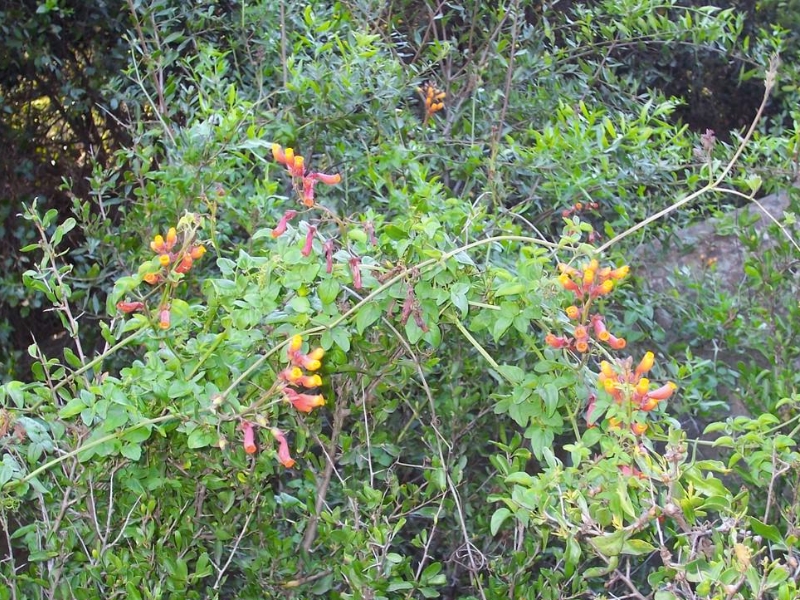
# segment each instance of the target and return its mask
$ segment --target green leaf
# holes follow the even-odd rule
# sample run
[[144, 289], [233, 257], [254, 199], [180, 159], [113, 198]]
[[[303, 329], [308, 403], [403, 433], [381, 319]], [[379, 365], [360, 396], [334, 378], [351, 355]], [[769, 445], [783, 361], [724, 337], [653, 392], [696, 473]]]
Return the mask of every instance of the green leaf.
[[58, 411], [59, 418], [68, 419], [77, 415], [87, 407], [83, 399], [79, 398], [74, 398]]
[[382, 305], [375, 302], [371, 302], [360, 308], [356, 316], [355, 323], [356, 329], [359, 335], [363, 334], [364, 330], [379, 319], [383, 311]]
[[201, 427], [198, 427], [189, 434], [187, 441], [187, 446], [191, 449], [196, 449], [205, 447], [217, 443], [217, 436], [215, 432]]
[[638, 539], [630, 539], [625, 542], [622, 550], [622, 554], [633, 555], [638, 555], [649, 554], [657, 550], [655, 546], [644, 540]]
[[125, 444], [121, 449], [121, 454], [125, 457], [133, 461], [137, 461], [141, 458], [142, 450], [140, 446], [135, 444]]
[[323, 304], [332, 304], [338, 295], [341, 288], [340, 284], [332, 277], [328, 277], [320, 283], [317, 289], [317, 293], [320, 299]]
[[492, 519], [489, 525], [489, 531], [493, 536], [496, 535], [505, 522], [513, 513], [505, 506], [497, 509], [492, 516]]
[[498, 297], [513, 295], [520, 295], [524, 293], [527, 287], [522, 283], [514, 282], [508, 282], [501, 285], [495, 292], [495, 296]]

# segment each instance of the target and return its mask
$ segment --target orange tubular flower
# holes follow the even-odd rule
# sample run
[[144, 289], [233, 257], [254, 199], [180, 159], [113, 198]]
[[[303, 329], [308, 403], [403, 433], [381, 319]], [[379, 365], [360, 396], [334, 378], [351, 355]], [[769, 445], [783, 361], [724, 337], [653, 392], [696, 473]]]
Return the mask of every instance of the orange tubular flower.
[[257, 451], [257, 447], [255, 441], [255, 437], [254, 428], [253, 424], [247, 421], [242, 421], [241, 427], [244, 433], [244, 440], [243, 444], [245, 452], [248, 454], [253, 454]]
[[310, 355], [297, 354], [293, 359], [293, 362], [298, 365], [301, 366], [309, 371], [314, 371], [318, 370], [321, 366], [321, 360], [312, 358]]
[[574, 328], [574, 337], [579, 340], [583, 340], [588, 339], [589, 335], [585, 326], [579, 325]]
[[341, 182], [341, 174], [327, 174], [316, 172], [318, 173], [312, 173], [311, 176], [318, 180], [327, 185], [333, 185], [337, 184]]
[[658, 401], [662, 401], [668, 399], [673, 393], [677, 389], [677, 385], [672, 382], [668, 382], [659, 388], [655, 390], [648, 392], [645, 396], [646, 399], [654, 399]]
[[181, 261], [175, 269], [175, 272], [183, 274], [187, 273], [191, 268], [193, 264], [193, 259], [191, 255], [187, 253], [183, 257]]
[[618, 268], [611, 271], [609, 275], [611, 279], [620, 280], [624, 278], [628, 275], [630, 268], [627, 264], [623, 266]]
[[162, 281], [162, 276], [158, 273], [148, 273], [143, 276], [144, 281], [151, 285], [156, 285]]
[[607, 329], [601, 316], [599, 315], [594, 315], [591, 320], [594, 331], [597, 338], [601, 341], [608, 342], [611, 336]]
[[567, 339], [562, 336], [556, 336], [552, 333], [548, 333], [545, 338], [545, 343], [552, 347], [556, 349], [561, 349], [567, 347], [571, 343]]
[[206, 248], [202, 244], [197, 246], [193, 246], [190, 250], [190, 255], [193, 260], [199, 260], [206, 252]]
[[324, 397], [318, 394], [314, 395], [299, 393], [287, 387], [284, 391], [285, 396], [290, 403], [299, 411], [309, 413], [315, 408], [325, 405]]
[[635, 435], [639, 436], [644, 434], [648, 430], [648, 425], [644, 423], [631, 423], [631, 430]]
[[116, 304], [117, 309], [126, 314], [129, 314], [136, 311], [140, 310], [144, 307], [144, 303], [136, 301], [136, 302], [121, 301]]
[[584, 339], [580, 339], [582, 340], [577, 340], [575, 344], [575, 349], [579, 352], [584, 353], [588, 352], [589, 347], [588, 342]]
[[286, 156], [283, 150], [279, 144], [272, 144], [272, 151], [273, 157], [275, 161], [281, 164], [286, 164]]
[[304, 177], [302, 181], [303, 183], [303, 204], [309, 208], [313, 207], [315, 202], [315, 198], [314, 187], [316, 183], [316, 179], [309, 177]]
[[568, 317], [573, 320], [577, 320], [580, 316], [581, 312], [577, 306], [573, 305], [566, 308], [565, 312]]
[[272, 435], [279, 443], [278, 454], [278, 460], [284, 467], [289, 468], [293, 467], [296, 462], [291, 456], [289, 451], [288, 442], [284, 433], [280, 430], [276, 428], [272, 428], [270, 431]]
[[171, 227], [168, 232], [166, 238], [165, 245], [167, 251], [171, 251], [175, 245], [177, 241], [177, 232], [175, 227]]
[[571, 278], [567, 273], [562, 273], [558, 278], [559, 282], [565, 290], [576, 292], [574, 293], [579, 294], [580, 290], [578, 286]]
[[636, 375], [639, 376], [646, 374], [653, 367], [654, 361], [654, 353], [648, 351], [637, 366], [635, 370]]
[[613, 349], [620, 350], [625, 348], [627, 344], [625, 338], [618, 338], [614, 336], [609, 334], [607, 342]]
[[170, 312], [170, 306], [165, 306], [160, 311], [160, 318], [159, 327], [163, 330], [167, 330], [170, 326], [171, 315]]

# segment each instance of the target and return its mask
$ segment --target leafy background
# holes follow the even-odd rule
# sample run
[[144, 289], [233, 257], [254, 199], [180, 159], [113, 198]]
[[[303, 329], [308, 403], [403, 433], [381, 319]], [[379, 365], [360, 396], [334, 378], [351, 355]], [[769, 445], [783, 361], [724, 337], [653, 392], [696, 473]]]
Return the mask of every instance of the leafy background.
[[[638, 246], [675, 243], [676, 230], [797, 182], [797, 25], [791, 2], [717, 8], [684, 3], [635, 0], [590, 3], [484, 2], [186, 3], [167, 0], [94, 3], [16, 1], [3, 7], [2, 95], [4, 258], [0, 498], [0, 598], [256, 598], [277, 596], [351, 598], [794, 598], [797, 592], [797, 244], [791, 209], [773, 228], [774, 245], [763, 251], [748, 222], [727, 227], [752, 251], [744, 272], [758, 294], [715, 295], [712, 266], [695, 287], [697, 302], [670, 301], [681, 316], [674, 332], [659, 326], [646, 263], [594, 308], [629, 346], [619, 354], [598, 343], [587, 353], [557, 351], [544, 342], [547, 332], [571, 333], [564, 309], [575, 299], [558, 284], [558, 262], [584, 269], [598, 248], [624, 233], [598, 260], [615, 267], [630, 262]], [[672, 379], [680, 392], [652, 413], [619, 411], [598, 389], [599, 362], [630, 355], [636, 363], [648, 350], [657, 354], [652, 387]], [[321, 345], [324, 406], [304, 415], [282, 401], [274, 385], [287, 363], [285, 343], [302, 333], [305, 353]], [[201, 243], [208, 251], [187, 273], [150, 288], [143, 277], [158, 270], [149, 242], [176, 225], [184, 248]], [[297, 149], [313, 170], [342, 174], [341, 184], [317, 187], [317, 206], [306, 211], [271, 150], [274, 143]], [[288, 471], [276, 461], [275, 426], [287, 434], [296, 465]], [[418, 89], [428, 83], [446, 93], [444, 110], [429, 115]], [[259, 453], [247, 454], [242, 445], [242, 422], [257, 426]], [[142, 301], [146, 310], [127, 317], [115, 307], [120, 300]], [[302, 211], [278, 238], [271, 231], [288, 209]], [[597, 394], [604, 415], [590, 428], [586, 412]], [[648, 420], [647, 434], [635, 437], [627, 427], [631, 418]], [[300, 252], [311, 226], [317, 228], [310, 256]], [[648, 216], [672, 207], [665, 218], [637, 229]], [[714, 147], [703, 151], [705, 129], [716, 131]], [[158, 325], [166, 306], [172, 316], [168, 330]], [[734, 401], [748, 410], [725, 420]], [[710, 342], [718, 351], [709, 359], [698, 352]], [[328, 270], [323, 242], [334, 244]]]

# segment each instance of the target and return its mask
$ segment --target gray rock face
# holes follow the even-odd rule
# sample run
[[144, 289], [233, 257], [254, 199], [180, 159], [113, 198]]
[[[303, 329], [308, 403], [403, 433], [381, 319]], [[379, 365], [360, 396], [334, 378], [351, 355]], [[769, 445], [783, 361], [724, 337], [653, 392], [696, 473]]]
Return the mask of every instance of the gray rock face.
[[[768, 369], [773, 357], [766, 357], [726, 338], [729, 327], [744, 327], [747, 331], [768, 336], [774, 331], [770, 315], [786, 318], [792, 303], [797, 306], [798, 296], [790, 291], [800, 289], [800, 255], [786, 257], [782, 255], [783, 264], [774, 264], [771, 269], [783, 273], [782, 280], [772, 287], [758, 286], [745, 273], [746, 262], [755, 258], [764, 258], [778, 243], [774, 221], [782, 222], [790, 205], [789, 193], [783, 192], [753, 202], [720, 218], [709, 219], [679, 231], [666, 245], [658, 242], [639, 249], [632, 262], [632, 273], [645, 279], [646, 297], [650, 299], [655, 320], [665, 330], [667, 346], [691, 348], [694, 356], [710, 360], [736, 372], [741, 364], [755, 364]], [[687, 327], [687, 315], [701, 315], [705, 311], [716, 311], [716, 331], [697, 332], [699, 328]], [[730, 415], [747, 414], [747, 410], [736, 391], [721, 384], [716, 394], [730, 406]], [[800, 240], [799, 230], [796, 224], [788, 233], [796, 240]], [[789, 357], [796, 369], [800, 371], [800, 356]], [[723, 315], [731, 318], [727, 328]], [[728, 415], [718, 415], [719, 420]], [[693, 334], [698, 337], [685, 339]]]

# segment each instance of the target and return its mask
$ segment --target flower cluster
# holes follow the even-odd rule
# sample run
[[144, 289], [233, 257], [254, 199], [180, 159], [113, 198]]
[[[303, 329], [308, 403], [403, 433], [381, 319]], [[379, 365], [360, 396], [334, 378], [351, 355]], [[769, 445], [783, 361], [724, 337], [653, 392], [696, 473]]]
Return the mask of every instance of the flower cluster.
[[151, 249], [156, 253], [158, 261], [162, 268], [160, 272], [148, 273], [143, 277], [146, 282], [153, 285], [165, 280], [167, 274], [171, 270], [176, 273], [185, 274], [191, 269], [195, 260], [199, 260], [206, 252], [206, 247], [200, 244], [187, 247], [183, 246], [175, 250], [178, 240], [177, 228], [171, 227], [165, 237], [157, 234], [150, 243]]
[[315, 203], [315, 188], [317, 181], [329, 185], [333, 185], [341, 182], [341, 176], [337, 174], [327, 174], [319, 172], [307, 172], [304, 157], [294, 153], [293, 149], [288, 147], [284, 150], [279, 144], [272, 144], [272, 150], [273, 158], [279, 163], [285, 166], [291, 177], [304, 205], [309, 208], [313, 207]]
[[[320, 375], [314, 372], [320, 369], [324, 350], [318, 347], [307, 354], [301, 352], [303, 341], [301, 336], [295, 334], [290, 341], [287, 351], [290, 364], [279, 373], [279, 378], [286, 384], [283, 389], [284, 397], [299, 411], [309, 413], [315, 408], [325, 405], [324, 397], [320, 394], [311, 394], [298, 391], [293, 388], [298, 388], [306, 390], [320, 387], [323, 383]], [[304, 369], [312, 373], [308, 374], [304, 373]]]
[[560, 275], [558, 279], [562, 287], [575, 295], [576, 302], [564, 311], [573, 324], [571, 337], [567, 335], [557, 336], [549, 332], [544, 339], [549, 346], [558, 349], [569, 349], [584, 353], [589, 350], [589, 343], [592, 337], [616, 350], [625, 349], [626, 339], [617, 337], [608, 331], [602, 315], [591, 313], [591, 307], [594, 300], [611, 292], [617, 282], [627, 276], [630, 267], [624, 266], [613, 269], [609, 267], [600, 268], [597, 260], [592, 259], [580, 270], [565, 264], [559, 264]]
[[[636, 412], [647, 413], [655, 409], [659, 403], [670, 398], [677, 387], [672, 381], [651, 390], [651, 381], [645, 376], [654, 365], [654, 356], [653, 352], [647, 352], [634, 369], [632, 365], [632, 358], [628, 357], [624, 360], [617, 361], [613, 364], [607, 361], [601, 361], [598, 377], [598, 386], [608, 394], [625, 412], [630, 417], [631, 423], [630, 427], [632, 432], [637, 435], [641, 435], [646, 432], [647, 426], [641, 418], [636, 418]], [[609, 427], [614, 428], [620, 428], [623, 420], [616, 416], [608, 418]], [[592, 398], [587, 411], [587, 421], [593, 422], [592, 415], [595, 409], [594, 402]]]
[[[206, 252], [205, 246], [194, 243], [195, 235], [200, 222], [195, 215], [188, 214], [178, 224], [182, 231], [182, 240], [180, 240], [177, 227], [171, 227], [165, 237], [159, 234], [155, 236], [150, 243], [150, 247], [155, 254], [159, 269], [154, 272], [148, 272], [143, 276], [143, 280], [152, 286], [168, 280], [171, 274], [185, 274], [190, 271], [195, 261], [200, 259]], [[173, 284], [163, 296], [158, 311], [158, 326], [163, 330], [169, 329], [171, 321], [171, 314], [170, 297], [178, 279], [172, 279]], [[146, 309], [145, 302], [136, 301], [122, 300], [115, 305], [120, 312], [128, 314]]]
[[582, 212], [588, 210], [595, 210], [599, 208], [599, 202], [592, 201], [587, 203], [577, 202], [570, 207], [562, 211], [562, 216], [566, 218], [574, 214]]
[[[278, 389], [286, 401], [293, 405], [296, 410], [307, 413], [325, 404], [325, 398], [320, 394], [307, 393], [307, 391], [322, 386], [322, 377], [315, 371], [319, 371], [324, 353], [323, 348], [315, 348], [306, 354], [302, 352], [303, 341], [301, 336], [295, 335], [290, 339], [287, 351], [288, 365], [280, 372], [274, 389]], [[268, 428], [267, 418], [260, 414], [256, 417], [256, 423], [244, 419], [240, 426], [243, 433], [243, 448], [247, 454], [255, 454], [258, 448], [256, 441], [256, 427]], [[291, 456], [286, 433], [277, 427], [270, 427], [269, 432], [278, 443], [277, 460], [286, 468], [294, 467], [295, 461]], [[227, 443], [223, 438], [219, 447], [224, 448]]]
[[440, 90], [434, 85], [430, 83], [426, 83], [422, 87], [418, 88], [418, 91], [422, 97], [424, 104], [425, 111], [424, 120], [426, 123], [436, 112], [441, 111], [444, 107], [444, 100], [446, 96], [445, 92]]

